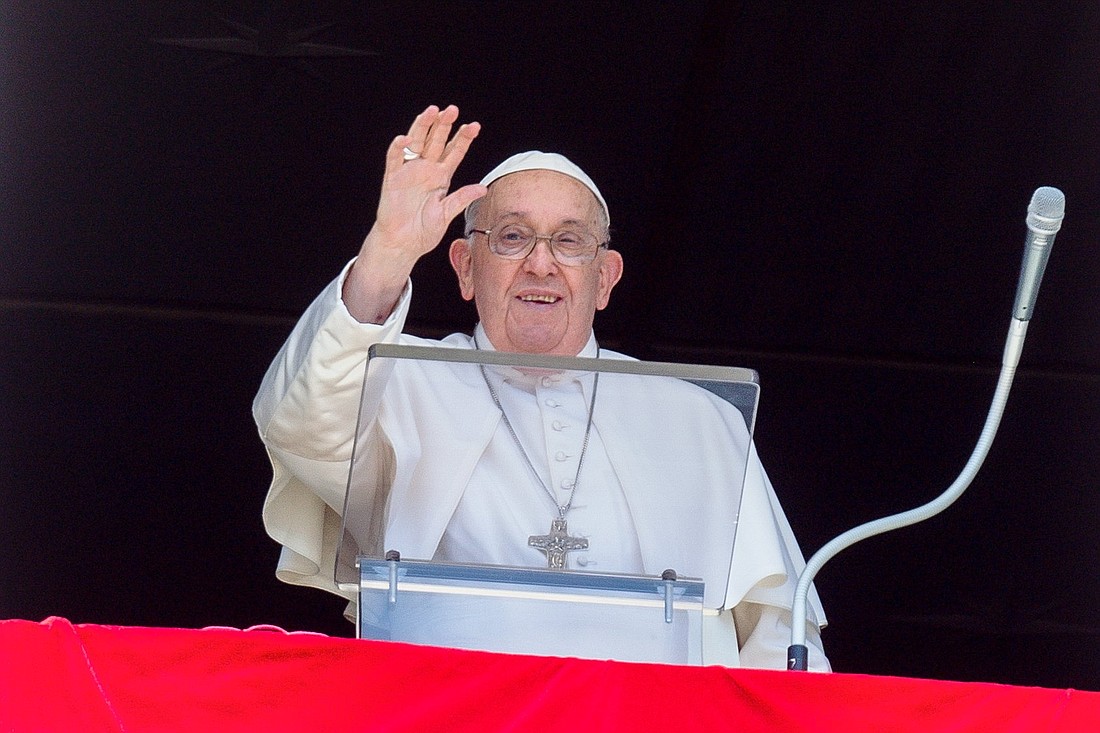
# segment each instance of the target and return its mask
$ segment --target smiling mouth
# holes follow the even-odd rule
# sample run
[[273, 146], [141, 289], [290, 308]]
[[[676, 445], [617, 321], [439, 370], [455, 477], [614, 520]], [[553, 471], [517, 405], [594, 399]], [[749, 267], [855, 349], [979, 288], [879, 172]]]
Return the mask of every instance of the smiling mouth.
[[557, 302], [562, 299], [558, 296], [546, 294], [533, 294], [520, 296], [519, 299], [523, 302], [543, 303], [552, 304]]

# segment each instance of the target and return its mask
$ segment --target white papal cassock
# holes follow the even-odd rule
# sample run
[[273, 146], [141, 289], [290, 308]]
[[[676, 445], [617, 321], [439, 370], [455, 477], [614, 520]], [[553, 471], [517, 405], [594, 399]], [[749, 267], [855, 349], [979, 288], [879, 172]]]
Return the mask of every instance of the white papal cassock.
[[[777, 498], [736, 413], [713, 406], [717, 399], [686, 385], [639, 400], [626, 378], [601, 380], [582, 472], [577, 472], [593, 385], [591, 375], [577, 379], [528, 380], [510, 370], [486, 370], [532, 465], [528, 465], [504, 423], [479, 370], [435, 362], [405, 362], [391, 374], [372, 368], [370, 379], [387, 379], [378, 404], [363, 404], [364, 415], [372, 416], [370, 450], [359, 449], [364, 475], [385, 474], [381, 487], [355, 487], [356, 522], [365, 535], [384, 537], [381, 546], [360, 548], [373, 554], [394, 548], [407, 558], [544, 567], [546, 559], [526, 542], [529, 535], [546, 533], [556, 512], [547, 489], [564, 505], [576, 479], [574, 502], [568, 514], [570, 534], [589, 538], [589, 550], [569, 554], [570, 568], [658, 575], [666, 568], [707, 581], [707, 606], [728, 609], [704, 627], [704, 662], [783, 669], [790, 636], [790, 603], [803, 559]], [[381, 342], [473, 348], [471, 337], [455, 334], [438, 343], [401, 334], [411, 295], [411, 282], [391, 317], [382, 325], [358, 323], [339, 299], [347, 268], [308, 308], [269, 369], [254, 403], [254, 414], [275, 472], [263, 513], [267, 532], [283, 546], [277, 577], [343, 595], [332, 580], [348, 476], [353, 451], [367, 348]], [[807, 630], [812, 669], [829, 669], [818, 636], [825, 617], [813, 593]], [[738, 524], [731, 566], [728, 539], [732, 520]], [[729, 461], [695, 461], [698, 455], [727, 456]], [[596, 356], [596, 342], [592, 338], [580, 356]], [[667, 461], [669, 442], [680, 443], [673, 452], [683, 460]], [[481, 348], [492, 348], [479, 326], [476, 334]], [[739, 485], [744, 474], [744, 488], [740, 497], [728, 487]], [[628, 358], [602, 349], [600, 358]], [[685, 409], [684, 399], [698, 400], [694, 409]], [[748, 466], [736, 459], [748, 453]], [[658, 424], [659, 431], [638, 428]]]

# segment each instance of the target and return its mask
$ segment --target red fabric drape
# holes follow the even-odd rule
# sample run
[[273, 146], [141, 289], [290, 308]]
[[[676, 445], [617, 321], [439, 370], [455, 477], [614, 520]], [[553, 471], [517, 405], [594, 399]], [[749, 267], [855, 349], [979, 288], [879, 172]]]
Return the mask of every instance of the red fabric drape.
[[303, 730], [378, 731], [545, 730], [583, 723], [583, 730], [772, 731], [1100, 731], [1100, 693], [882, 677], [680, 667], [480, 653], [272, 631], [219, 629], [192, 630], [75, 625], [55, 617], [44, 622], [0, 621], [0, 731], [280, 731]]

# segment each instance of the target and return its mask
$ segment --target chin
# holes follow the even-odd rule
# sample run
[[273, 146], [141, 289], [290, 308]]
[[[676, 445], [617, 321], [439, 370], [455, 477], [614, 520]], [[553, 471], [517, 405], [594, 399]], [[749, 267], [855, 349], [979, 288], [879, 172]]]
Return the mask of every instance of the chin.
[[[522, 353], [543, 354], [565, 354], [562, 335], [551, 333], [525, 333], [509, 339], [515, 351]], [[566, 355], [575, 355], [575, 353]]]

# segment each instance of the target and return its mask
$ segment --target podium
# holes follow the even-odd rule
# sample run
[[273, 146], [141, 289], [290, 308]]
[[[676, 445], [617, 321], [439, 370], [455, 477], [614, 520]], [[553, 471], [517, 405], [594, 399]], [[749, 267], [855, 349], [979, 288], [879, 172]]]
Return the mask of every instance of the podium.
[[588, 573], [556, 570], [360, 558], [358, 637], [510, 653], [698, 665], [702, 663], [703, 584], [700, 580]]
[[[465, 649], [693, 665], [703, 664], [704, 620], [730, 608], [726, 594], [759, 390], [756, 373], [747, 369], [603, 358], [555, 357], [429, 346], [380, 344], [370, 348], [335, 566], [336, 585], [357, 601], [357, 630], [360, 637]], [[572, 400], [588, 423], [564, 428], [591, 434], [600, 455], [576, 470], [584, 502], [604, 500], [595, 492], [605, 492], [624, 509], [616, 521], [629, 523], [628, 549], [611, 552], [597, 530], [589, 547], [585, 529], [605, 520], [580, 506], [568, 516], [571, 545], [555, 560], [535, 546], [566, 527], [556, 519], [548, 536], [542, 523], [558, 506], [554, 459], [517, 461], [527, 444], [550, 453], [566, 412], [553, 411]], [[472, 509], [461, 505], [481, 490], [477, 511], [499, 514], [486, 521], [498, 533], [459, 533], [465, 544], [452, 538], [454, 517], [470, 517]], [[507, 465], [514, 467], [505, 484], [484, 463]], [[502, 413], [534, 418], [514, 427]], [[519, 492], [520, 510], [513, 508], [509, 492]], [[522, 516], [524, 507], [535, 507], [538, 519]], [[596, 480], [581, 472], [589, 464]]]

